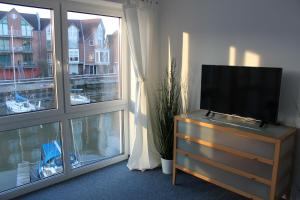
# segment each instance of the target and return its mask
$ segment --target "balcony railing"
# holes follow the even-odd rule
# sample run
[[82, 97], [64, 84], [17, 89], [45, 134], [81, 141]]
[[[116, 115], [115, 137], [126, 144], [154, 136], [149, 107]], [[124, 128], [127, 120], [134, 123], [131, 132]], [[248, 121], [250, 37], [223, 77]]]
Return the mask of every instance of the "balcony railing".
[[[32, 47], [20, 46], [22, 47], [14, 47], [14, 52], [17, 53], [22, 52], [27, 53], [31, 53], [32, 51]], [[0, 48], [0, 52], [12, 53], [12, 48], [10, 47], [8, 48]]]
[[0, 35], [0, 37], [11, 37], [11, 36], [15, 37], [19, 37], [32, 38], [32, 32], [31, 30], [30, 34], [28, 34], [24, 35], [21, 30], [13, 30], [12, 33], [13, 33], [12, 35], [10, 30], [9, 30], [5, 33], [2, 32]]

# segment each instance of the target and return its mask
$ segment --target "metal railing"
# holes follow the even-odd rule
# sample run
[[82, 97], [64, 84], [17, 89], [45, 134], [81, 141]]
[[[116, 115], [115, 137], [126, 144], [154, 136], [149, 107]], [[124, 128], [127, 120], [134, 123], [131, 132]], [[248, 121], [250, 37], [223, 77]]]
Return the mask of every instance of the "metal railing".
[[21, 37], [32, 38], [33, 34], [32, 31], [28, 33], [31, 33], [29, 34], [25, 34], [21, 32], [23, 31], [19, 30], [13, 30], [11, 34], [11, 32], [9, 29], [6, 33], [4, 32], [3, 31], [0, 35], [1, 38], [1, 36], [4, 37], [12, 37], [10, 36], [17, 37]]

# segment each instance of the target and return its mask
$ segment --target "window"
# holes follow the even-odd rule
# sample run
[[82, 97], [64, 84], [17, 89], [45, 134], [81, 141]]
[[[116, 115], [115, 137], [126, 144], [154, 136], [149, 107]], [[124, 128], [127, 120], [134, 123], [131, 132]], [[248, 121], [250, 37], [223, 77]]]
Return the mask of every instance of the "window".
[[48, 63], [52, 63], [52, 53], [47, 53], [47, 61]]
[[[72, 12], [67, 12], [68, 24], [74, 23], [79, 24], [82, 26], [81, 34], [89, 33], [81, 38], [86, 38], [90, 35], [95, 35], [97, 43], [93, 47], [85, 48], [82, 44], [82, 49], [74, 51], [70, 48], [69, 53], [69, 74], [79, 74], [78, 67], [74, 66], [74, 62], [78, 60], [78, 56], [83, 57], [85, 56], [83, 65], [85, 69], [84, 72], [87, 74], [82, 74], [81, 78], [70, 76], [70, 92], [76, 88], [81, 90], [81, 96], [85, 97], [89, 100], [83, 101], [86, 104], [116, 100], [120, 98], [120, 74], [117, 73], [108, 75], [107, 71], [107, 67], [113, 68], [114, 66], [110, 62], [110, 51], [115, 51], [113, 55], [117, 55], [113, 59], [119, 64], [118, 52], [120, 47], [118, 46], [120, 26], [120, 18], [116, 17], [112, 17]], [[68, 41], [73, 40], [78, 34], [78, 29], [72, 24], [68, 29]], [[110, 43], [115, 45], [110, 48], [105, 46], [104, 41], [110, 38]], [[94, 61], [90, 55], [94, 53], [95, 54]], [[73, 103], [71, 95], [71, 105], [78, 105]], [[77, 41], [81, 44], [84, 42], [81, 40]], [[114, 34], [117, 37], [110, 37]], [[96, 76], [86, 76], [88, 75], [98, 75]]]
[[[96, 162], [107, 158], [112, 157], [119, 155], [123, 153], [122, 138], [122, 116], [121, 112], [111, 112], [113, 113], [108, 113], [97, 115], [88, 116], [80, 118], [71, 119], [70, 124], [73, 136], [73, 145], [70, 150], [76, 161], [71, 160], [72, 167], [75, 168]], [[81, 103], [76, 101], [76, 98], [74, 98], [75, 103]]]
[[68, 35], [69, 47], [70, 49], [72, 48], [76, 48], [74, 49], [78, 48], [79, 34], [78, 28], [76, 26], [72, 25], [68, 28]]
[[11, 65], [11, 56], [9, 55], [0, 55], [0, 67], [10, 67]]
[[[0, 149], [1, 153], [0, 162], [0, 192], [37, 181], [46, 178], [48, 178], [56, 174], [63, 172], [63, 165], [61, 145], [61, 134], [60, 125], [57, 121], [56, 123], [43, 124], [35, 126], [0, 132]], [[56, 168], [52, 167], [56, 165]]]
[[31, 25], [26, 21], [23, 19], [21, 19], [21, 26], [22, 36], [32, 36], [32, 29], [33, 29]]
[[7, 39], [1, 39], [0, 42], [0, 51], [8, 51], [9, 49], [9, 40]]
[[105, 47], [104, 46], [104, 28], [102, 23], [100, 22], [98, 26], [96, 34], [97, 38], [97, 45], [101, 48]]
[[[6, 0], [7, 3], [0, 3], [0, 9], [1, 17], [8, 16], [8, 36], [0, 36], [0, 197], [5, 199], [12, 198], [24, 192], [38, 189], [46, 184], [61, 181], [123, 159], [128, 158], [128, 152], [126, 139], [128, 110], [127, 106], [125, 68], [121, 66], [118, 56], [122, 52], [120, 43], [120, 38], [122, 14], [121, 7], [109, 6], [109, 2], [105, 3], [105, 7], [100, 5], [89, 6], [82, 3], [63, 1], [33, 0], [19, 1], [17, 6]], [[99, 59], [107, 61], [104, 57], [116, 59], [114, 65], [121, 73], [106, 74], [108, 68], [114, 66], [95, 63], [95, 49], [116, 53], [107, 55], [98, 55]], [[113, 33], [115, 39], [109, 39]], [[11, 27], [13, 36], [9, 35]], [[101, 34], [97, 33], [100, 26]], [[15, 19], [9, 14], [15, 14]], [[101, 39], [101, 46], [97, 43]], [[3, 24], [0, 20], [3, 31]]]
[[50, 24], [46, 27], [46, 47], [47, 49], [51, 49], [52, 47], [52, 32]]
[[32, 51], [31, 44], [31, 40], [29, 39], [24, 39], [23, 42], [22, 47], [23, 45], [23, 51]]
[[0, 35], [8, 35], [8, 21], [6, 16], [1, 19], [3, 20], [0, 20]]
[[69, 63], [79, 63], [79, 50], [77, 49], [69, 49]]
[[[10, 17], [10, 23], [12, 23], [11, 30], [16, 37], [10, 37], [6, 39], [0, 39], [0, 62], [1, 67], [5, 67], [6, 69], [0, 72], [0, 117], [10, 115], [47, 110], [56, 109], [56, 88], [53, 76], [49, 78], [48, 70], [47, 55], [45, 40], [39, 39], [39, 35], [42, 35], [44, 30], [42, 30], [37, 34], [32, 35], [33, 26], [39, 27], [47, 23], [51, 29], [52, 18], [51, 18], [53, 10], [49, 9], [43, 9], [0, 3], [0, 11], [4, 14], [11, 12], [17, 17]], [[3, 31], [7, 26], [7, 17], [4, 17], [0, 22], [0, 26]], [[43, 17], [40, 20], [40, 25], [38, 20], [30, 20], [30, 23], [24, 19], [37, 19], [37, 13]], [[1, 80], [11, 81], [8, 85]], [[22, 13], [22, 10], [27, 10], [26, 14]], [[38, 82], [34, 82], [37, 78], [39, 79]], [[35, 45], [33, 52], [32, 45]], [[18, 81], [22, 78], [22, 82]], [[45, 93], [49, 94], [45, 97]], [[5, 50], [4, 54], [1, 52]], [[53, 56], [52, 52], [49, 53]]]
[[110, 64], [109, 59], [109, 49], [99, 49], [101, 50], [96, 49], [95, 52], [95, 61], [97, 64], [104, 65], [108, 65]]
[[29, 65], [33, 65], [33, 59], [32, 54], [23, 54], [23, 64], [29, 66]]
[[89, 40], [89, 46], [94, 46], [94, 40]]

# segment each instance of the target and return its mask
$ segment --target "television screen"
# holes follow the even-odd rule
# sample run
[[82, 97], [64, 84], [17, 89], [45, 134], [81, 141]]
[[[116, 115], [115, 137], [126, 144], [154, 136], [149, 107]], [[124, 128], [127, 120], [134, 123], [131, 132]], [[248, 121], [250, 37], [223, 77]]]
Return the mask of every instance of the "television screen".
[[277, 119], [278, 107], [279, 103], [281, 80], [282, 72], [282, 68], [260, 67], [247, 67], [231, 66], [209, 65], [203, 65], [202, 68], [201, 91], [201, 99], [200, 108], [221, 113], [238, 115], [239, 116], [253, 118], [264, 122], [275, 123]]

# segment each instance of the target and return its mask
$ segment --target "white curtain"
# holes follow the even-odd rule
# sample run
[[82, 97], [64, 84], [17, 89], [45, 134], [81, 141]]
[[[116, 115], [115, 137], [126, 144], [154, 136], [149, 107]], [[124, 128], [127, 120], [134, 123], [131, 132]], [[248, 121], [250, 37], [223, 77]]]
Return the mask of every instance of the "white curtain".
[[131, 170], [135, 169], [140, 170], [152, 169], [160, 165], [160, 156], [154, 144], [154, 137], [150, 120], [149, 97], [150, 89], [149, 71], [154, 68], [153, 64], [157, 59], [157, 40], [154, 41], [156, 31], [158, 27], [157, 18], [158, 1], [146, 0], [127, 0], [123, 5], [123, 9], [126, 23], [132, 63], [136, 77], [135, 99], [134, 106], [134, 140], [132, 144], [131, 152], [127, 166]]

